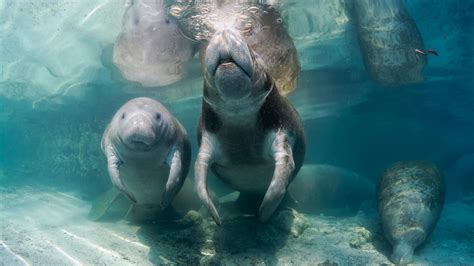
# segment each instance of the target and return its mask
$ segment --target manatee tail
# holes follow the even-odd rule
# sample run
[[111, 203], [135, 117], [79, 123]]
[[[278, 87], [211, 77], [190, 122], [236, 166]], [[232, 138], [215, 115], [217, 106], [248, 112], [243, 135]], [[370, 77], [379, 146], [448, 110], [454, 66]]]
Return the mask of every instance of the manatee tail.
[[412, 262], [413, 253], [414, 249], [413, 247], [405, 243], [400, 243], [396, 245], [395, 245], [393, 249], [393, 254], [392, 252], [391, 260], [394, 264], [401, 265], [405, 265]]

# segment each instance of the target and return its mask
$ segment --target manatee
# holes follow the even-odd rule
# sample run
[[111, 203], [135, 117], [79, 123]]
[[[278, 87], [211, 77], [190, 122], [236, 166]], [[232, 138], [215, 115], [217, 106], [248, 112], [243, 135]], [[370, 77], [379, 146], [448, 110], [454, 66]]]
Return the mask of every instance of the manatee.
[[264, 61], [256, 55], [240, 31], [230, 28], [225, 28], [215, 33], [201, 52], [201, 61], [203, 65], [204, 86], [203, 93], [202, 110], [198, 128], [198, 136], [199, 150], [195, 164], [195, 181], [198, 195], [216, 223], [221, 224], [218, 212], [210, 198], [207, 187], [207, 179], [209, 168], [220, 179], [234, 189], [252, 197], [262, 199], [259, 210], [259, 217], [262, 222], [267, 221], [277, 208], [284, 197], [288, 186], [297, 174], [303, 162], [306, 146], [306, 142], [303, 124], [297, 112], [286, 98], [280, 94], [272, 77], [266, 70]]
[[363, 57], [364, 64], [371, 78], [375, 81], [382, 85], [389, 86], [398, 86], [422, 82], [423, 80], [422, 71], [427, 62], [426, 56], [421, 56], [415, 53], [416, 49], [424, 49], [421, 35], [414, 20], [405, 8], [403, 0], [382, 0], [378, 1], [368, 0], [355, 0], [354, 3], [355, 24], [360, 47]]
[[445, 185], [444, 180], [440, 172], [433, 163], [425, 161], [409, 161], [405, 162], [399, 162], [392, 166], [384, 172], [380, 180], [377, 192], [379, 212], [381, 217], [384, 234], [393, 247], [393, 251], [391, 257], [391, 261], [396, 264], [406, 264], [411, 262], [414, 250], [418, 246], [423, 243], [433, 230], [438, 220], [444, 204], [445, 190]]
[[331, 215], [344, 214], [351, 214], [361, 209], [364, 203], [371, 202], [375, 202], [375, 185], [365, 177], [340, 167], [329, 165], [303, 165], [297, 176], [288, 189], [289, 194], [296, 202], [295, 210], [307, 213], [322, 213]]
[[113, 54], [113, 62], [118, 68], [125, 79], [138, 82], [147, 87], [162, 86], [171, 84], [183, 78], [186, 74], [187, 62], [192, 59], [196, 51], [195, 42], [185, 37], [181, 32], [175, 21], [170, 17], [162, 0], [136, 0], [132, 1], [128, 1], [123, 19], [122, 31], [115, 42]]
[[296, 48], [275, 5], [277, 1], [242, 1], [238, 2], [231, 0], [217, 1], [196, 1], [188, 5], [180, 3], [170, 6], [170, 16], [175, 18], [185, 36], [200, 43], [204, 46], [213, 38], [215, 34], [225, 29], [232, 29], [241, 33], [241, 37], [253, 52], [252, 56], [260, 58], [265, 64], [261, 65], [272, 78], [280, 94], [286, 96], [295, 90], [300, 71], [300, 64]]
[[115, 114], [103, 135], [101, 146], [107, 160], [108, 172], [114, 187], [130, 200], [136, 211], [152, 214], [167, 207], [181, 188], [189, 171], [191, 155], [191, 148], [187, 133], [184, 128], [162, 104], [155, 100], [141, 97], [133, 99], [124, 104]]

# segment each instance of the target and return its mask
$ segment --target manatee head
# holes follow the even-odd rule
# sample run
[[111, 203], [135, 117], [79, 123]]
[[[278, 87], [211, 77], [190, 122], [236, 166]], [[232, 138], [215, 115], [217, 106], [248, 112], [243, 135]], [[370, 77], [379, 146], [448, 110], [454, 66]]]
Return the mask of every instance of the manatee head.
[[147, 151], [152, 149], [162, 142], [164, 138], [170, 135], [171, 125], [173, 118], [161, 104], [154, 100], [149, 98], [136, 98], [126, 103], [117, 113], [114, 118], [115, 123], [117, 127], [116, 132], [121, 142], [129, 149], [136, 151]]
[[217, 32], [211, 39], [201, 55], [201, 60], [203, 64], [203, 71], [205, 82], [205, 98], [215, 104], [225, 102], [226, 106], [242, 105], [244, 103], [250, 103], [265, 97], [271, 88], [267, 84], [268, 79], [261, 62], [256, 58], [254, 54], [239, 31], [231, 29], [224, 29]]

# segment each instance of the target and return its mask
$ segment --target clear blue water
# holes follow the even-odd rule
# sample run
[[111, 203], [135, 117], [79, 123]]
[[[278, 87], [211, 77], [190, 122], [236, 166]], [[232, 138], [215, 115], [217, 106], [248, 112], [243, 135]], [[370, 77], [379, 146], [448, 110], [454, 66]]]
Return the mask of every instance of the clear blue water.
[[[443, 173], [447, 184], [447, 202], [470, 202], [471, 210], [474, 184], [474, 1], [420, 0], [402, 1], [418, 27], [426, 49], [436, 49], [440, 56], [430, 55], [422, 73], [425, 80], [417, 84], [385, 87], [371, 80], [363, 64], [353, 19], [340, 14], [344, 1], [308, 1], [286, 6], [290, 11], [282, 12], [299, 53], [302, 70], [297, 89], [288, 97], [303, 118], [308, 143], [305, 164], [327, 164], [350, 170], [376, 183], [384, 169], [395, 162], [403, 160], [428, 160], [434, 162]], [[140, 96], [152, 97], [163, 103], [188, 130], [193, 147], [193, 162], [197, 151], [196, 128], [201, 106], [202, 82], [198, 60], [194, 58], [187, 77], [173, 84], [161, 87], [147, 88], [123, 78], [112, 62], [113, 44], [122, 27], [123, 1], [0, 0], [0, 187], [19, 189], [23, 187], [50, 188], [54, 190], [73, 193], [87, 202], [91, 202], [110, 186], [105, 160], [100, 149], [100, 142], [103, 132], [116, 110], [129, 99]], [[474, 264], [473, 233], [472, 227], [465, 232], [472, 237], [466, 260], [454, 262]], [[231, 192], [214, 179], [211, 183], [219, 193]], [[304, 10], [311, 27], [297, 15]], [[35, 264], [34, 255], [26, 260]], [[192, 263], [185, 259], [180, 262]]]

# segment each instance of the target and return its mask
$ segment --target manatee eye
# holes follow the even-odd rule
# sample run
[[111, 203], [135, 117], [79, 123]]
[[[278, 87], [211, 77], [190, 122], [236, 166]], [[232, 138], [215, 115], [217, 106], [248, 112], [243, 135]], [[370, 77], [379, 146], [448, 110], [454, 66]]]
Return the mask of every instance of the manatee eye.
[[170, 23], [170, 20], [169, 19], [165, 19], [165, 23], [168, 24]]
[[156, 113], [155, 116], [156, 119], [159, 120], [161, 119], [161, 114], [160, 113]]
[[121, 119], [124, 119], [126, 115], [126, 113], [124, 112], [121, 117]]

